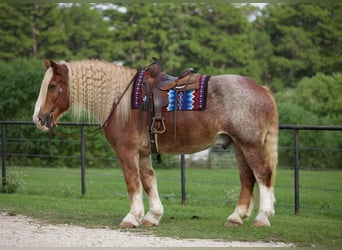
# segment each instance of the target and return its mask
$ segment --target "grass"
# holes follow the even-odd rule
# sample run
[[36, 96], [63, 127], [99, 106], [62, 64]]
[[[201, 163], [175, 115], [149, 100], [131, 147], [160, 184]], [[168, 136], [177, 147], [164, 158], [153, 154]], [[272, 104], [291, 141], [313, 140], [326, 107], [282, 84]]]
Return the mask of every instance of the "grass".
[[[160, 194], [165, 210], [160, 226], [152, 228], [141, 228], [129, 230], [161, 236], [184, 238], [206, 238], [227, 240], [258, 241], [278, 241], [296, 244], [298, 246], [342, 246], [342, 181], [342, 172], [332, 171], [300, 171], [300, 196], [301, 208], [299, 216], [294, 215], [294, 208], [293, 171], [280, 169], [277, 173], [276, 196], [276, 216], [271, 219], [272, 227], [268, 228], [256, 228], [252, 226], [257, 208], [250, 219], [246, 220], [242, 226], [237, 228], [226, 228], [222, 226], [228, 216], [234, 209], [239, 192], [239, 177], [236, 169], [186, 169], [186, 183], [187, 201], [185, 206], [180, 204], [180, 169], [157, 169], [158, 185]], [[107, 227], [115, 229], [129, 210], [129, 204], [123, 176], [120, 169], [86, 169], [86, 194], [81, 196], [80, 171], [76, 169], [50, 168], [9, 167], [7, 172], [19, 172], [22, 185], [18, 187], [15, 193], [0, 193], [0, 211], [15, 214], [23, 214], [58, 224], [74, 224], [92, 228]]]

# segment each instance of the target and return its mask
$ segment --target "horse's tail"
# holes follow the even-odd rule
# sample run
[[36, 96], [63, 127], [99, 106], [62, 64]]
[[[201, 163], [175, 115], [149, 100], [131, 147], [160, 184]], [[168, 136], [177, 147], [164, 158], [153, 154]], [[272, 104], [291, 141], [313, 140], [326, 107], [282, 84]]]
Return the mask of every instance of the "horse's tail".
[[265, 87], [272, 101], [272, 110], [271, 119], [265, 136], [264, 145], [264, 156], [270, 167], [272, 172], [272, 176], [270, 184], [272, 188], [274, 185], [276, 172], [276, 168], [278, 161], [278, 129], [279, 131], [278, 124], [278, 115], [277, 106], [274, 98], [271, 91], [267, 88]]

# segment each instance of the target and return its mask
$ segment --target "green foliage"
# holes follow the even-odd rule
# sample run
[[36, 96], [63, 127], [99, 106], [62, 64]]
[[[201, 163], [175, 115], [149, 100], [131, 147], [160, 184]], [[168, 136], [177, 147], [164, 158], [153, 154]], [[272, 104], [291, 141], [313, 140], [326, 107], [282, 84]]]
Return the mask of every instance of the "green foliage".
[[57, 4], [1, 4], [0, 11], [0, 33], [2, 37], [0, 44], [0, 58], [5, 59], [13, 59], [17, 57], [29, 57], [34, 56], [42, 58], [55, 58], [64, 57], [69, 54], [68, 48], [62, 45], [68, 40], [63, 31], [63, 20]]
[[104, 21], [102, 13], [95, 9], [89, 4], [72, 4], [71, 7], [63, 7], [60, 9], [61, 15], [64, 21], [63, 25], [64, 29], [63, 31], [67, 39], [64, 46], [70, 50], [69, 58], [63, 58], [66, 59], [74, 58], [77, 59], [92, 58], [108, 60], [114, 60], [109, 50], [113, 44], [110, 37], [108, 22]]
[[[341, 70], [341, 22], [342, 3], [312, 4], [268, 4], [261, 12], [250, 5], [242, 5], [226, 3], [200, 4], [183, 4], [165, 3], [106, 4], [101, 5], [77, 3], [69, 4], [39, 4], [1, 4], [0, 27], [0, 58], [6, 60], [23, 57], [51, 58], [69, 60], [73, 59], [94, 58], [119, 61], [131, 67], [139, 67], [148, 64], [152, 56], [158, 57], [167, 71], [175, 74], [179, 73], [185, 68], [191, 66], [199, 67], [201, 71], [211, 74], [231, 73], [247, 75], [258, 80], [262, 79], [277, 91], [285, 87], [293, 87], [295, 82], [305, 76], [310, 77], [320, 71], [328, 75]], [[248, 21], [255, 15], [255, 21]]]
[[[342, 122], [342, 98], [340, 94], [342, 91], [342, 74], [338, 73], [331, 76], [327, 76], [320, 73], [311, 78], [304, 78], [299, 82], [297, 87], [286, 92], [277, 94], [278, 107], [279, 113], [279, 124], [289, 124], [300, 125], [304, 124], [317, 125], [340, 125]], [[300, 133], [301, 161], [303, 167], [314, 168], [341, 168], [340, 163], [342, 159], [342, 154], [338, 151], [334, 150], [342, 147], [342, 136], [340, 131], [333, 132], [323, 131], [303, 131]], [[281, 131], [279, 138], [279, 145], [286, 147], [293, 146], [293, 134]], [[279, 156], [280, 162], [291, 165], [291, 161], [293, 158], [293, 151], [280, 151]], [[326, 150], [316, 150], [323, 147], [330, 148], [330, 151]]]
[[[335, 73], [331, 75], [326, 75], [319, 73], [311, 78], [306, 77], [299, 81], [296, 88], [292, 88], [276, 93], [276, 99], [279, 104], [288, 102], [300, 106], [311, 113], [315, 114], [319, 119], [312, 120], [308, 119], [308, 124], [315, 125], [340, 125], [342, 122], [341, 111], [341, 106], [342, 99], [340, 95], [342, 86], [342, 73]], [[299, 125], [302, 120], [292, 121]], [[281, 120], [281, 122], [286, 123], [286, 120]], [[309, 118], [307, 117], [302, 119]]]
[[315, 76], [311, 78], [305, 77], [300, 81], [296, 90], [295, 102], [302, 106], [307, 110], [314, 113], [320, 117], [324, 118], [332, 123], [337, 125], [342, 123], [342, 95], [341, 97], [342, 89], [342, 73], [336, 73], [329, 76], [320, 73]]
[[28, 55], [27, 52], [31, 49], [29, 49], [32, 44], [32, 40], [29, 29], [30, 25], [30, 21], [25, 12], [25, 7], [21, 5], [6, 4], [2, 3], [0, 5], [0, 33], [1, 37], [0, 42], [0, 58], [5, 59], [12, 59], [19, 55]]
[[[318, 72], [329, 74], [340, 71], [341, 67], [341, 41], [342, 37], [341, 32], [341, 15], [342, 7], [341, 3], [327, 3], [325, 4], [270, 4], [263, 10], [263, 14], [255, 23], [255, 27], [261, 32], [266, 32], [272, 45], [272, 53], [268, 53], [260, 56], [264, 58], [268, 65], [264, 72], [264, 80], [268, 82], [275, 90], [280, 90], [284, 87], [295, 87], [295, 83], [305, 76], [310, 77], [314, 75]], [[270, 44], [266, 44], [268, 49]]]
[[44, 72], [44, 65], [42, 61], [43, 60], [19, 58], [8, 62], [0, 61], [0, 82], [2, 98], [0, 100], [0, 120], [30, 120], [34, 109], [34, 105], [39, 92], [40, 86]]
[[[332, 131], [300, 131], [299, 135], [300, 147], [300, 163], [302, 168], [342, 168], [341, 164], [342, 156], [340, 152], [335, 150], [341, 147], [342, 136], [340, 131], [330, 132]], [[294, 103], [285, 102], [285, 103], [278, 103], [279, 116], [280, 124], [287, 124], [300, 125], [304, 124], [317, 125], [322, 125], [321, 119], [313, 113], [299, 105]], [[281, 147], [279, 151], [279, 162], [283, 166], [293, 166], [294, 153], [293, 150], [293, 130], [287, 131], [281, 130], [279, 134], [279, 144]]]

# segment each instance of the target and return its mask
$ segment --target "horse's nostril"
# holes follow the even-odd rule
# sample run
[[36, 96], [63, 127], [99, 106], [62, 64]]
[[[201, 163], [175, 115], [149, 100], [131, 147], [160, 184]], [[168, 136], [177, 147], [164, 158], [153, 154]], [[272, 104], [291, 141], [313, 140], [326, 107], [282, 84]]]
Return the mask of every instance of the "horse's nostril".
[[44, 120], [44, 118], [39, 115], [36, 119], [38, 120], [36, 121], [42, 124]]

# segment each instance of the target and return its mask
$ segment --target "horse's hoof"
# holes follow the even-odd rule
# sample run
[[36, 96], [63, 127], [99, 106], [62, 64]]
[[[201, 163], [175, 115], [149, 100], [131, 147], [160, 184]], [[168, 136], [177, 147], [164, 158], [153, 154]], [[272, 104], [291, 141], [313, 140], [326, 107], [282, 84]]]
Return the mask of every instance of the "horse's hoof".
[[269, 223], [266, 223], [262, 221], [254, 221], [253, 226], [258, 227], [269, 227], [272, 225], [268, 222]]
[[124, 221], [120, 223], [119, 227], [122, 228], [137, 228], [137, 226], [129, 222], [126, 222]]
[[271, 225], [266, 215], [260, 214], [259, 213], [254, 221], [253, 226], [260, 227], [270, 227]]
[[240, 223], [233, 221], [227, 221], [224, 223], [224, 227], [236, 227], [241, 226], [241, 223]]
[[234, 227], [241, 226], [243, 224], [243, 220], [242, 220], [237, 212], [234, 212], [234, 213], [230, 215], [227, 219], [227, 220], [224, 225], [226, 227]]
[[152, 222], [147, 220], [143, 220], [141, 226], [147, 227], [151, 227], [158, 226], [158, 225]]

